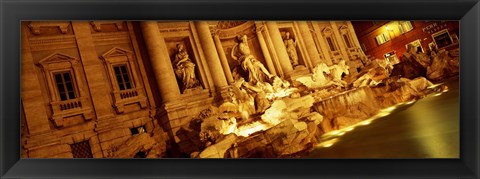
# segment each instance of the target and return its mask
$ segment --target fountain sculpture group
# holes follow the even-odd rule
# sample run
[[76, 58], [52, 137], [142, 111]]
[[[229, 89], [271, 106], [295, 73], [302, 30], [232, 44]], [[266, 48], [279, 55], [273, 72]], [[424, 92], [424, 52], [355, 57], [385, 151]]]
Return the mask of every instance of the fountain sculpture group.
[[[189, 131], [190, 135], [191, 151], [182, 151], [195, 158], [213, 158], [278, 157], [297, 157], [321, 141], [320, 136], [327, 132], [344, 128], [378, 114], [380, 109], [385, 108], [419, 99], [432, 92], [445, 91], [447, 87], [434, 85], [428, 79], [436, 81], [441, 80], [452, 74], [458, 74], [458, 55], [451, 54], [447, 51], [434, 51], [429, 55], [416, 53], [411, 46], [405, 55], [402, 63], [393, 65], [386, 60], [373, 60], [368, 64], [356, 75], [349, 75], [349, 67], [343, 59], [337, 64], [329, 66], [325, 63], [318, 64], [312, 70], [313, 74], [287, 80], [271, 74], [251, 52], [247, 42], [247, 35], [238, 37], [238, 42], [231, 51], [231, 57], [238, 62], [247, 75], [239, 78], [228, 89], [229, 97], [224, 99], [222, 104], [218, 106], [212, 106], [195, 117], [189, 125], [183, 127], [185, 131]], [[177, 45], [177, 52], [173, 61], [174, 69], [178, 79], [182, 82], [184, 91], [198, 86], [198, 81], [195, 76], [195, 65], [189, 58], [187, 53], [182, 45]], [[292, 65], [298, 65], [298, 57], [295, 50], [295, 41], [288, 36], [284, 40]], [[148, 151], [156, 145], [147, 142], [140, 150]], [[137, 150], [113, 152], [111, 156], [123, 156], [118, 154], [128, 152], [133, 154]], [[157, 149], [155, 153], [163, 153]]]

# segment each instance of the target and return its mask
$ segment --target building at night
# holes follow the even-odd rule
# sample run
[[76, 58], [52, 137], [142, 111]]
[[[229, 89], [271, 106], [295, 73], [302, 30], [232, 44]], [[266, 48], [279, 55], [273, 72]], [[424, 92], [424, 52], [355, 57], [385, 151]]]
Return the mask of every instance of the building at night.
[[407, 44], [412, 44], [417, 48], [419, 52], [428, 53], [436, 46], [440, 50], [444, 49], [448, 51], [459, 48], [459, 21], [351, 21], [363, 51], [367, 55], [371, 58], [384, 59], [388, 59], [393, 62], [398, 63], [407, 49]]
[[[356, 33], [350, 21], [297, 21], [260, 22], [254, 21], [213, 21], [205, 22], [177, 21], [138, 22], [128, 21], [25, 21], [21, 23], [22, 43], [21, 105], [22, 113], [22, 158], [95, 158], [118, 157], [147, 157], [151, 148], [165, 148], [166, 152], [159, 152], [153, 157], [189, 155], [194, 148], [190, 142], [186, 142], [189, 133], [181, 127], [189, 124], [195, 116], [212, 105], [219, 104], [229, 96], [228, 89], [241, 77], [247, 78], [233, 52], [241, 40], [241, 36], [245, 35], [252, 55], [267, 69], [270, 75], [292, 80], [312, 73], [316, 65], [324, 63], [330, 66], [344, 61], [348, 66], [351, 74], [356, 74], [363, 66], [361, 58], [366, 58], [361, 49], [361, 43], [368, 54], [380, 57], [394, 49], [401, 55], [403, 44], [390, 48], [378, 48], [374, 36], [385, 28], [373, 29], [367, 32]], [[428, 47], [432, 35], [443, 31], [437, 27], [448, 29], [447, 36], [439, 34], [437, 44], [447, 37], [454, 45], [459, 26], [452, 26], [447, 22], [435, 22], [435, 27], [431, 26], [432, 22], [412, 23], [413, 31], [392, 38], [382, 46], [387, 47], [420, 38], [423, 49]], [[134, 155], [129, 154], [122, 146], [133, 150]], [[149, 134], [143, 139], [139, 139], [142, 134]], [[152, 137], [156, 140], [152, 143], [147, 143]], [[117, 151], [122, 151], [126, 155], [120, 155]]]

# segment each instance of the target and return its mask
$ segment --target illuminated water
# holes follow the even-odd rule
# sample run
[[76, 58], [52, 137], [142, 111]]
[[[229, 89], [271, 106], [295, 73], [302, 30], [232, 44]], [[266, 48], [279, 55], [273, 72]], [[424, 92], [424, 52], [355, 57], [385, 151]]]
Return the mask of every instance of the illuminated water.
[[316, 148], [304, 157], [310, 158], [459, 158], [459, 97], [458, 80], [450, 80], [446, 84], [450, 90], [440, 95], [430, 95], [414, 103], [406, 103], [395, 109], [386, 109], [383, 113], [379, 114], [379, 118], [365, 121], [352, 127], [330, 133], [325, 134], [321, 143], [315, 147]]

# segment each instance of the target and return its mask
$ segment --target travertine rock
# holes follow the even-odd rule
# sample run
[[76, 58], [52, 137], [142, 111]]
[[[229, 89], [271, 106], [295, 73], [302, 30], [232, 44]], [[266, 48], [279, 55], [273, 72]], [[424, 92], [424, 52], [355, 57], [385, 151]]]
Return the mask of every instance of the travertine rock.
[[237, 138], [238, 137], [234, 134], [230, 134], [226, 136], [225, 137], [225, 138], [217, 143], [212, 145], [208, 147], [199, 154], [199, 158], [224, 158], [225, 153], [232, 145], [236, 140]]
[[130, 137], [127, 141], [122, 144], [118, 146], [116, 151], [112, 152], [112, 158], [133, 158], [137, 153], [142, 152], [147, 152], [151, 150], [156, 144], [157, 142], [147, 133], [144, 133]]

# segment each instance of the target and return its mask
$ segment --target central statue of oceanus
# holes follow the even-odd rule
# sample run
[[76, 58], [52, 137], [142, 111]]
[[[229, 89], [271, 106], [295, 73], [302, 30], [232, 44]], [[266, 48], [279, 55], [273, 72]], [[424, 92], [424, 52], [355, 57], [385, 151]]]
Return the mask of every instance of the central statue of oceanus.
[[265, 78], [269, 78], [273, 77], [260, 61], [259, 61], [252, 55], [249, 47], [247, 37], [248, 36], [244, 35], [236, 38], [238, 39], [239, 43], [235, 45], [232, 49], [231, 53], [231, 57], [239, 62], [244, 70], [248, 72], [248, 82], [254, 84], [258, 82], [264, 82]]

